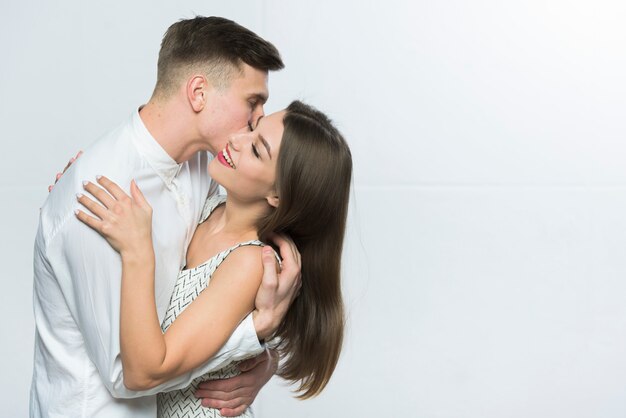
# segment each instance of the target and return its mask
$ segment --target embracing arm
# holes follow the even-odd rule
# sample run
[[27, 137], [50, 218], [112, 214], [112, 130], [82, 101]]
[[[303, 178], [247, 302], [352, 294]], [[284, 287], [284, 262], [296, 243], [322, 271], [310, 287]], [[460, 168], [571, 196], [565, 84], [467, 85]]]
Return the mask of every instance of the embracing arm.
[[[273, 252], [268, 246], [263, 249], [263, 278], [254, 302], [256, 308], [253, 314], [248, 315], [231, 336], [216, 356], [202, 366], [202, 372], [194, 371], [142, 392], [129, 391], [121, 385], [124, 390], [134, 395], [154, 393], [184, 387], [195, 377], [224, 366], [233, 360], [243, 359], [251, 353], [261, 349], [258, 343], [257, 335], [262, 339], [275, 332], [300, 287], [300, 272], [301, 264], [300, 255], [295, 245], [287, 236], [273, 236], [269, 238], [276, 243], [279, 248], [283, 261], [281, 270], [277, 269]], [[239, 415], [247, 406], [251, 404], [259, 391], [275, 372], [277, 365], [277, 355], [272, 351], [268, 357], [267, 352], [240, 365], [241, 375], [221, 381], [217, 380], [204, 382], [200, 386], [197, 396], [203, 399], [203, 405], [219, 408], [223, 416]], [[154, 379], [149, 376], [135, 376], [141, 381], [134, 382], [136, 387], [151, 387], [163, 378]], [[92, 224], [92, 219], [80, 211], [78, 218], [98, 231], [99, 225]], [[109, 191], [112, 195], [118, 196], [128, 204], [127, 195], [119, 189]], [[116, 185], [104, 177], [97, 181], [108, 189]], [[149, 261], [155, 257], [149, 247], [144, 247], [144, 257]], [[90, 183], [86, 188], [95, 196], [99, 196], [95, 189], [102, 190]], [[133, 259], [138, 253], [133, 256], [129, 254], [125, 257], [128, 267], [132, 269]], [[90, 209], [95, 203], [81, 198], [81, 202]], [[213, 331], [210, 323], [208, 328], [202, 329], [201, 332]], [[95, 206], [93, 212], [99, 216], [97, 210], [102, 206]], [[163, 364], [163, 357], [156, 359]], [[152, 301], [143, 299], [147, 304]], [[226, 269], [222, 265], [221, 273]], [[242, 277], [248, 279], [254, 276]], [[238, 291], [237, 297], [242, 297]]]
[[120, 339], [125, 384], [128, 388], [136, 390], [151, 388], [200, 366], [218, 352], [238, 325], [254, 307], [254, 300], [263, 272], [259, 247], [243, 247], [236, 250], [223, 262], [213, 276], [208, 287], [177, 319], [169, 328], [165, 336], [161, 331], [154, 301], [154, 255], [151, 236], [151, 209], [134, 182], [130, 184], [132, 199], [107, 179], [103, 178], [98, 182], [106, 187], [113, 197], [105, 193], [91, 183], [85, 188], [105, 204], [101, 206], [84, 196], [78, 200], [99, 218], [95, 218], [82, 212], [77, 213], [78, 218], [103, 235], [122, 258], [122, 277]]
[[163, 335], [159, 325], [154, 304], [153, 281], [150, 271], [145, 269], [142, 253], [122, 255], [123, 266], [121, 314], [121, 345], [125, 384], [129, 389], [140, 390], [154, 387], [168, 380], [198, 367], [215, 354], [246, 315], [253, 310], [254, 298], [262, 277], [262, 265], [260, 261], [260, 247], [242, 247], [233, 252], [213, 275], [207, 288], [181, 313]]

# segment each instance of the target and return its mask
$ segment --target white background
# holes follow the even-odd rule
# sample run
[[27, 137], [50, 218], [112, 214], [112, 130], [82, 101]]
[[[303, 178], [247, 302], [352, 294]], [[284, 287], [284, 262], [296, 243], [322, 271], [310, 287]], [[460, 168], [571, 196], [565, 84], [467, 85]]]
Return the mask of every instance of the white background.
[[198, 14], [227, 16], [274, 42], [284, 57], [286, 69], [270, 76], [271, 99], [265, 110], [274, 112], [298, 97], [329, 113], [351, 143], [355, 163], [354, 190], [344, 265], [348, 331], [341, 361], [328, 389], [316, 400], [296, 402], [278, 379], [265, 388], [257, 403], [258, 417], [557, 417], [624, 418], [626, 412], [626, 3], [617, 0], [443, 1], [180, 1], [2, 1], [0, 8], [0, 171], [1, 218], [0, 263], [2, 267], [0, 372], [0, 416], [26, 417], [32, 362], [32, 249], [39, 207], [46, 197], [48, 184], [70, 156], [116, 125], [150, 96], [155, 80], [156, 59], [162, 34], [172, 22]]

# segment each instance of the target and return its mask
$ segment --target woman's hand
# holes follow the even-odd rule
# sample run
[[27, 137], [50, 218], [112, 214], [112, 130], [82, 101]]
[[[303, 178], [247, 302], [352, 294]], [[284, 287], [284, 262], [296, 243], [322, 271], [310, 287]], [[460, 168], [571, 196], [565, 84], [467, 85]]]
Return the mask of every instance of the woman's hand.
[[102, 235], [121, 256], [131, 256], [142, 255], [153, 251], [151, 234], [152, 230], [152, 209], [134, 181], [130, 185], [131, 196], [127, 195], [119, 186], [104, 176], [99, 176], [97, 182], [102, 188], [91, 182], [84, 182], [84, 189], [95, 197], [99, 203], [82, 194], [77, 195], [78, 201], [92, 213], [95, 217], [79, 210], [75, 212], [78, 219]]
[[83, 151], [81, 149], [74, 158], [73, 156], [62, 171], [56, 174], [55, 180], [54, 184], [48, 187], [48, 191], [51, 192], [55, 185], [71, 165], [82, 155]]

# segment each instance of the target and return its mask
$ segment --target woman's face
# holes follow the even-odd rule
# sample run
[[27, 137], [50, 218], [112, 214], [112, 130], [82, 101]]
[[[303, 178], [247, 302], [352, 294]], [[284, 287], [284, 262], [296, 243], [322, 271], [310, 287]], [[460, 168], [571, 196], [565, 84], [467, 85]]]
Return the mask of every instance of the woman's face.
[[252, 202], [264, 199], [274, 206], [278, 205], [274, 188], [276, 176], [276, 166], [284, 129], [283, 121], [286, 111], [280, 111], [259, 119], [256, 128], [250, 132], [235, 134], [231, 136], [225, 148], [218, 153], [209, 165], [209, 173], [211, 177], [225, 188], [229, 195], [245, 202]]

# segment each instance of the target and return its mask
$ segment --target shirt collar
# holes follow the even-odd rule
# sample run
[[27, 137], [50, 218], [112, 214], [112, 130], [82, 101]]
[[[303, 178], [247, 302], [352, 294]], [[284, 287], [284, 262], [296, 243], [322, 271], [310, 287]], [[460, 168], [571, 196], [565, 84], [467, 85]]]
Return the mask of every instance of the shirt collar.
[[167, 186], [170, 186], [175, 177], [178, 175], [182, 167], [182, 162], [180, 165], [167, 153], [150, 133], [144, 124], [139, 114], [140, 108], [133, 112], [131, 119], [131, 125], [133, 141], [139, 152], [162, 179]]

